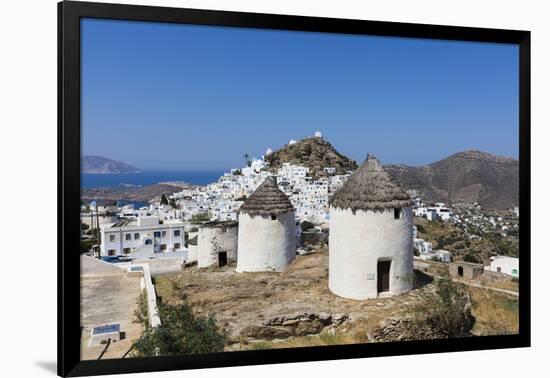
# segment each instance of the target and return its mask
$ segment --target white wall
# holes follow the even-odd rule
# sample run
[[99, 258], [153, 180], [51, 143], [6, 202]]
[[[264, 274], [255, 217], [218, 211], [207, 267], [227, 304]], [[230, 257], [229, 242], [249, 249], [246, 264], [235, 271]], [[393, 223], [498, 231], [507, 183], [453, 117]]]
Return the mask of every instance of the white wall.
[[[198, 259], [198, 244], [196, 245], [188, 244], [188, 255], [187, 262], [191, 263], [192, 262], [196, 262]], [[195, 232], [189, 232], [188, 236], [188, 240], [192, 239], [196, 236], [198, 236], [199, 232], [197, 231]], [[198, 237], [197, 240], [198, 242]]]
[[245, 213], [239, 213], [238, 259], [237, 268], [237, 272], [269, 271], [281, 271], [296, 257], [295, 232], [295, 221], [294, 212], [279, 215], [275, 221], [268, 217], [255, 216], [253, 217]]
[[[3, 125], [10, 125], [0, 129], [2, 145], [0, 152], [1, 162], [12, 162], [17, 155], [17, 164], [3, 163], [4, 176], [17, 178], [17, 185], [2, 186], [3, 198], [32, 198], [36, 196], [38, 182], [42, 203], [43, 224], [33, 231], [34, 238], [41, 241], [41, 253], [33, 254], [33, 264], [25, 264], [25, 274], [36, 279], [21, 281], [21, 269], [4, 269], [2, 279], [6, 283], [18, 282], [17, 289], [4, 292], [6, 303], [17, 303], [19, 311], [5, 311], [0, 314], [2, 324], [24, 325], [33, 336], [32, 342], [21, 336], [21, 327], [4, 327], [4, 338], [11, 340], [11, 349], [26, 352], [13, 354], [3, 360], [2, 371], [8, 377], [52, 377], [55, 373], [56, 348], [57, 286], [57, 208], [56, 193], [57, 145], [56, 12], [56, 0], [6, 1], [2, 9], [5, 16], [0, 28], [5, 51], [17, 55], [17, 59], [3, 59], [0, 72], [5, 106], [0, 114]], [[531, 277], [533, 298], [545, 298], [550, 288], [546, 270], [550, 263], [550, 254], [546, 254], [547, 216], [550, 212], [550, 206], [545, 199], [550, 182], [547, 167], [550, 162], [550, 152], [547, 146], [550, 135], [550, 109], [547, 105], [547, 92], [550, 87], [550, 24], [547, 19], [547, 2], [538, 0], [513, 1], [509, 0], [463, 0], [459, 1], [423, 0], [362, 1], [348, 0], [332, 1], [304, 0], [131, 0], [135, 3], [179, 7], [218, 9], [287, 14], [487, 27], [532, 29], [532, 118], [533, 122], [532, 149], [532, 203], [532, 249], [535, 262]], [[257, 377], [267, 378], [299, 376], [325, 377], [350, 376], [367, 369], [371, 375], [386, 375], [390, 365], [392, 376], [439, 378], [444, 370], [446, 378], [464, 378], [464, 370], [452, 367], [467, 366], [475, 369], [476, 375], [504, 376], [544, 375], [550, 350], [550, 325], [546, 318], [550, 310], [550, 300], [532, 300], [533, 335], [531, 348], [438, 354], [394, 357], [237, 367], [229, 369], [202, 369], [185, 371], [185, 376], [191, 378], [218, 378], [220, 373], [235, 374], [242, 378]], [[19, 251], [21, 240], [28, 240], [28, 229], [14, 226], [28, 221], [27, 213], [21, 211], [19, 201], [5, 201], [5, 212], [13, 215], [2, 220], [2, 226], [11, 233], [4, 250]], [[182, 377], [181, 371], [155, 373], [155, 378]], [[131, 375], [136, 378], [150, 378], [150, 373]], [[490, 361], [511, 361], [505, 365]], [[40, 309], [40, 317], [36, 318], [36, 309]], [[25, 176], [20, 172], [33, 172]], [[20, 300], [24, 296], [33, 300]], [[416, 370], [410, 366], [422, 366]]]
[[236, 225], [232, 227], [203, 227], [199, 229], [198, 238], [198, 252], [197, 259], [199, 268], [213, 266], [218, 264], [218, 253], [223, 251], [227, 252], [228, 261], [230, 260], [237, 261], [237, 242], [238, 228]]
[[378, 276], [377, 269], [379, 261], [391, 261], [390, 271], [389, 294], [397, 295], [411, 290], [413, 285], [413, 252], [412, 229], [412, 211], [410, 207], [402, 209], [400, 219], [394, 219], [394, 208], [380, 211], [366, 211], [359, 210], [354, 214], [349, 210], [343, 210], [330, 207], [329, 259], [329, 287], [332, 292], [342, 297], [356, 299], [376, 298], [378, 294]]
[[519, 277], [519, 259], [511, 257], [503, 256], [496, 256], [491, 262], [489, 268], [491, 271], [498, 272], [500, 268], [500, 273], [504, 273], [515, 277]]

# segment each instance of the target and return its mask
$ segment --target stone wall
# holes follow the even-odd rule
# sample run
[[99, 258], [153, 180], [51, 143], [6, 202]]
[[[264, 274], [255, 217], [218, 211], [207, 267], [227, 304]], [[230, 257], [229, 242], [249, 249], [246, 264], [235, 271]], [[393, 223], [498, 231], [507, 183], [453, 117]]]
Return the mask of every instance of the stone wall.
[[253, 325], [244, 327], [240, 332], [240, 336], [249, 339], [263, 339], [267, 340], [278, 339], [285, 339], [292, 336], [303, 336], [320, 333], [324, 329], [328, 327], [336, 327], [349, 320], [349, 316], [341, 314], [333, 315], [325, 313], [301, 313], [292, 315], [283, 315], [264, 321], [262, 325]]

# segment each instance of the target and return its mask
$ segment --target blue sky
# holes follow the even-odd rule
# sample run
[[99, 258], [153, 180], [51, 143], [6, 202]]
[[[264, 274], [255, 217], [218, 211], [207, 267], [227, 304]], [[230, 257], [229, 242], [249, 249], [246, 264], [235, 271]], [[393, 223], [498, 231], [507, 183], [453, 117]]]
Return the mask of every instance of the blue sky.
[[85, 19], [82, 24], [82, 154], [100, 155], [151, 170], [223, 170], [243, 165], [243, 154], [260, 155], [269, 147], [277, 150], [292, 138], [297, 140], [312, 135], [317, 130], [342, 153], [360, 162], [369, 153], [375, 154], [383, 163], [426, 164], [463, 150], [474, 149], [517, 158], [519, 138], [518, 123], [518, 47], [513, 45], [279, 31]]

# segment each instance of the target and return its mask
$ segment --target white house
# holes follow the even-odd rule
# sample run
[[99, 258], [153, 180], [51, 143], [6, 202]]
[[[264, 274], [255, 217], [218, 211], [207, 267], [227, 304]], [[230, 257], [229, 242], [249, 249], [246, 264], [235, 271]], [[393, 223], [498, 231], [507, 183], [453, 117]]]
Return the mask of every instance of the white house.
[[438, 215], [436, 208], [428, 207], [420, 207], [413, 209], [414, 215], [415, 216], [419, 217], [423, 217], [429, 220], [430, 221], [436, 220]]
[[490, 265], [485, 267], [485, 269], [491, 271], [495, 272], [504, 273], [512, 276], [513, 277], [519, 277], [519, 258], [512, 257], [506, 256], [495, 256], [491, 257], [491, 261]]
[[428, 254], [432, 252], [432, 244], [433, 243], [427, 242], [423, 239], [417, 238], [413, 238], [413, 245], [416, 250], [421, 254]]
[[449, 251], [443, 250], [430, 250], [430, 252], [420, 252], [419, 259], [424, 260], [437, 261], [445, 263], [450, 263], [451, 261], [451, 254]]
[[165, 221], [161, 223], [158, 217], [152, 216], [146, 216], [135, 219], [121, 219], [114, 223], [110, 223], [101, 225], [101, 238], [100, 255], [107, 256], [137, 254], [146, 256], [161, 252], [184, 251], [184, 224], [181, 220]]
[[445, 221], [450, 219], [452, 214], [451, 210], [447, 207], [446, 207], [444, 203], [436, 203], [434, 208], [432, 209], [436, 211], [437, 217]]

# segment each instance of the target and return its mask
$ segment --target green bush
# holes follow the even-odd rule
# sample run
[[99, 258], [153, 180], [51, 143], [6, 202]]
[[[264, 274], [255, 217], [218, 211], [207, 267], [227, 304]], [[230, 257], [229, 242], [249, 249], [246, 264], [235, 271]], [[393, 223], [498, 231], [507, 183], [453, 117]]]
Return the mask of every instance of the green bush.
[[481, 259], [476, 254], [472, 253], [469, 253], [464, 256], [464, 260], [465, 262], [476, 263], [481, 263]]
[[222, 352], [224, 347], [227, 335], [218, 329], [214, 318], [211, 314], [207, 317], [195, 317], [192, 312], [190, 307], [185, 304], [177, 305], [159, 304], [159, 313], [161, 320], [161, 324], [154, 329], [150, 328], [146, 329], [144, 333], [134, 344], [134, 355], [139, 356], [170, 356], [199, 353]]
[[142, 290], [137, 300], [136, 304], [136, 308], [134, 311], [134, 323], [142, 323], [147, 329], [149, 325], [148, 320], [147, 297], [146, 291]]
[[418, 315], [414, 322], [416, 328], [419, 334], [428, 333], [438, 338], [463, 337], [469, 335], [474, 324], [475, 320], [471, 312], [472, 305], [470, 297], [464, 285], [453, 281], [448, 276], [444, 276], [436, 281], [435, 293], [422, 293], [422, 303], [419, 308]]
[[301, 224], [301, 231], [306, 231], [315, 227], [314, 224], [308, 221], [303, 221]]
[[81, 240], [80, 243], [80, 252], [83, 253], [89, 252], [92, 246], [92, 244], [91, 240]]
[[198, 213], [193, 215], [191, 219], [191, 222], [194, 224], [200, 224], [198, 223], [206, 222], [210, 220], [210, 215], [206, 212], [202, 212], [204, 213]]

